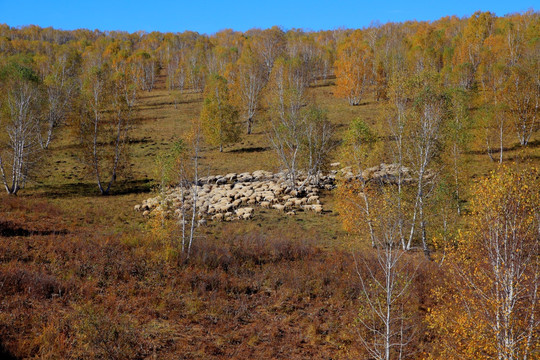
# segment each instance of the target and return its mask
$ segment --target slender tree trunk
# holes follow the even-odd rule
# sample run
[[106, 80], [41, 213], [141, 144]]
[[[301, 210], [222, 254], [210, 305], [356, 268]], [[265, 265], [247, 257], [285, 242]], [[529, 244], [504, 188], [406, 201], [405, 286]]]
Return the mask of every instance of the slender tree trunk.
[[486, 128], [486, 145], [487, 153], [491, 161], [494, 162], [495, 160], [493, 156], [491, 146], [490, 146], [488, 130]]
[[200, 146], [199, 139], [199, 129], [196, 129], [197, 132], [195, 136], [194, 143], [194, 180], [192, 202], [192, 216], [191, 221], [190, 236], [188, 248], [187, 258], [190, 258], [191, 250], [194, 238], [196, 217], [197, 208], [198, 192], [198, 168], [199, 146]]
[[[500, 149], [499, 153], [499, 163], [502, 164], [503, 160], [503, 139], [504, 131], [503, 133], [504, 128], [503, 124], [503, 120], [501, 119], [499, 122], [499, 145]], [[501, 116], [500, 114], [499, 116]]]
[[99, 168], [98, 147], [97, 141], [98, 131], [98, 127], [99, 119], [98, 121], [98, 117], [97, 113], [94, 122], [93, 144], [93, 160], [94, 170], [97, 181], [98, 187], [100, 191], [101, 194], [104, 195], [105, 191], [103, 187], [101, 182], [101, 178]]
[[182, 203], [181, 210], [182, 232], [181, 251], [183, 255], [185, 251], [186, 235], [186, 218], [185, 197], [184, 184], [181, 184], [181, 199]]
[[423, 249], [425, 255], [428, 259], [430, 257], [430, 253], [427, 244], [427, 240], [426, 223], [424, 215], [424, 198], [423, 193], [422, 193], [419, 198], [419, 211], [420, 221], [421, 237]]
[[249, 117], [247, 121], [247, 133], [249, 136], [252, 132], [253, 117]]
[[454, 177], [455, 195], [456, 199], [457, 215], [461, 215], [460, 193], [459, 180], [459, 173], [458, 162], [459, 150], [457, 144], [454, 144], [453, 148], [454, 158]]

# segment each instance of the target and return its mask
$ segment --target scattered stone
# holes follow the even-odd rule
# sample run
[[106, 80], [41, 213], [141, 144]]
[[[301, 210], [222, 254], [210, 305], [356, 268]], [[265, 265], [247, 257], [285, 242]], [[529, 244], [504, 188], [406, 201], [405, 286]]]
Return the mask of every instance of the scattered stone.
[[[240, 173], [231, 173], [224, 175], [215, 175], [200, 178], [198, 183], [183, 189], [179, 187], [167, 189], [163, 195], [147, 199], [133, 207], [135, 211], [142, 211], [143, 216], [152, 216], [160, 212], [166, 215], [181, 218], [183, 213], [188, 214], [193, 204], [193, 194], [197, 192], [197, 200], [196, 204], [199, 216], [198, 226], [204, 225], [207, 219], [218, 221], [226, 221], [252, 218], [255, 206], [285, 211], [290, 215], [301, 209], [318, 213], [323, 213], [323, 208], [319, 195], [320, 189], [333, 190], [336, 186], [336, 178], [346, 181], [360, 180], [367, 181], [376, 181], [382, 184], [396, 184], [401, 181], [404, 185], [415, 181], [409, 168], [405, 167], [400, 167], [396, 164], [382, 164], [366, 169], [360, 174], [354, 174], [352, 167], [345, 167], [339, 170], [333, 170], [327, 174], [318, 173], [313, 182], [308, 182], [300, 192], [291, 187], [286, 172], [273, 173], [262, 170]], [[306, 179], [303, 173], [299, 172], [297, 185], [304, 183]], [[433, 173], [428, 171], [425, 176], [425, 180], [433, 177]], [[341, 163], [332, 163], [330, 167], [339, 167]]]

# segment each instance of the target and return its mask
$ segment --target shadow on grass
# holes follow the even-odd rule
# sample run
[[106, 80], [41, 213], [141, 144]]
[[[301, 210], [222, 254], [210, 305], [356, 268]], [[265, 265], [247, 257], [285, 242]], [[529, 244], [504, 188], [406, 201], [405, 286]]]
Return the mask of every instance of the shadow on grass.
[[333, 86], [335, 85], [335, 81], [327, 80], [329, 81], [326, 81], [310, 85], [309, 87], [312, 88], [328, 87]]
[[6, 349], [2, 342], [0, 340], [0, 359], [7, 360], [16, 360], [19, 359]]
[[153, 116], [147, 115], [149, 116], [140, 116], [133, 119], [133, 122], [137, 122], [138, 123], [152, 121], [162, 120], [168, 118], [165, 116], [159, 116], [151, 115]]
[[[527, 145], [523, 146], [521, 144], [517, 143], [516, 143], [511, 146], [503, 146], [503, 153], [506, 152], [514, 151], [522, 149], [540, 147], [540, 139], [532, 141], [530, 141]], [[488, 153], [487, 149], [483, 149], [481, 150], [472, 150], [467, 152], [467, 154], [474, 155], [481, 155], [488, 154]], [[490, 149], [489, 153], [494, 154], [499, 154], [500, 150], [500, 148], [496, 146], [495, 146]]]
[[[0, 222], [0, 237], [27, 237], [37, 235], [37, 236], [58, 235], [64, 235], [69, 232], [66, 230], [31, 230], [22, 228], [10, 222]], [[3, 359], [1, 350], [0, 346], [0, 359]]]
[[249, 153], [262, 152], [267, 151], [272, 149], [269, 147], [244, 147], [242, 148], [236, 149], [228, 151], [230, 153]]
[[509, 156], [507, 160], [510, 161], [521, 161], [521, 162], [529, 160], [532, 161], [536, 161], [540, 160], [540, 155], [530, 154], [531, 155], [517, 156]]
[[133, 145], [136, 144], [143, 144], [150, 143], [154, 143], [156, 142], [152, 140], [151, 137], [145, 137], [147, 136], [140, 138], [133, 138], [129, 140], [129, 144]]
[[[181, 99], [177, 101], [177, 104], [186, 104], [195, 103], [199, 103], [203, 102], [203, 98], [202, 96], [198, 96], [198, 97], [186, 99]], [[173, 103], [174, 105], [174, 102]]]
[[[172, 101], [163, 101], [151, 102], [143, 105], [141, 106], [148, 109], [153, 108], [160, 108], [168, 106], [174, 106], [175, 104], [174, 100]], [[176, 101], [176, 105], [186, 104], [199, 103], [203, 102], [203, 98], [202, 97], [198, 97], [196, 98], [184, 99], [180, 99]]]
[[142, 92], [140, 96], [140, 99], [144, 99], [159, 98], [163, 96], [164, 95], [158, 94], [151, 94], [148, 92]]
[[[76, 183], [69, 183], [54, 185], [42, 185], [36, 188], [36, 192], [43, 196], [50, 198], [90, 197], [101, 196], [97, 184], [92, 182], [78, 182]], [[152, 179], [141, 179], [137, 180], [131, 180], [115, 183], [112, 187], [109, 196], [133, 194], [148, 193], [152, 191], [153, 183]]]

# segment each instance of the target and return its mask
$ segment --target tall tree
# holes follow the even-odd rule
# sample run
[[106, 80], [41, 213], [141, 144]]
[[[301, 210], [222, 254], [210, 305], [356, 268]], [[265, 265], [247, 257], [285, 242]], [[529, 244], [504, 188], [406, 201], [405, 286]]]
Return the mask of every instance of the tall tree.
[[45, 135], [40, 136], [40, 143], [43, 148], [47, 149], [54, 137], [54, 133], [56, 129], [65, 123], [68, 116], [72, 110], [73, 99], [78, 96], [79, 84], [77, 80], [80, 69], [80, 54], [72, 48], [67, 47], [60, 50], [60, 53], [55, 55], [55, 60], [50, 69], [45, 75], [44, 82], [46, 89], [47, 97], [46, 95], [47, 102], [45, 120]]
[[[367, 169], [380, 159], [373, 156], [376, 152], [375, 149], [378, 139], [377, 135], [361, 118], [356, 118], [351, 123], [346, 133], [342, 147], [342, 152], [341, 159], [342, 163], [351, 169], [351, 179], [344, 178], [339, 181], [337, 190], [340, 210], [340, 217], [347, 231], [355, 235], [369, 234], [369, 238], [372, 247], [376, 247], [375, 228], [373, 224], [372, 205], [368, 195], [369, 189], [369, 180], [367, 174]], [[362, 222], [357, 220], [362, 218]]]
[[279, 28], [275, 26], [271, 28], [263, 30], [253, 30], [249, 32], [249, 35], [253, 37], [252, 46], [253, 51], [261, 57], [265, 67], [267, 76], [269, 76], [276, 60], [278, 58], [284, 53], [285, 47], [285, 33]]
[[501, 34], [493, 34], [485, 40], [482, 55], [482, 60], [478, 70], [479, 80], [482, 90], [481, 94], [486, 114], [485, 138], [487, 154], [493, 160], [491, 142], [498, 142], [499, 154], [499, 163], [502, 163], [503, 159], [504, 146], [506, 135], [508, 135], [507, 114], [504, 110], [504, 89], [508, 74], [506, 58], [507, 50], [505, 43], [504, 38]]
[[336, 96], [343, 97], [347, 99], [350, 105], [359, 105], [365, 94], [370, 88], [373, 82], [373, 55], [372, 51], [364, 41], [360, 31], [356, 31], [344, 40], [338, 47], [335, 64], [337, 81], [336, 82]]
[[150, 91], [154, 88], [155, 83], [155, 79], [158, 72], [158, 65], [156, 60], [154, 56], [150, 53], [146, 51], [142, 50], [132, 55], [132, 59], [131, 60], [135, 66], [136, 71], [134, 73], [135, 78], [138, 85], [139, 89], [143, 90]]
[[334, 143], [332, 138], [335, 131], [334, 125], [329, 121], [326, 109], [321, 108], [314, 104], [305, 109], [304, 124], [305, 129], [303, 150], [301, 155], [303, 159], [302, 164], [307, 174], [306, 180], [315, 184], [319, 184], [320, 177], [327, 168], [329, 161], [330, 152], [334, 147]]
[[255, 116], [259, 108], [262, 93], [267, 81], [267, 75], [264, 65], [252, 50], [248, 43], [244, 47], [237, 65], [237, 79], [234, 87], [246, 122], [247, 134], [251, 134]]
[[[277, 154], [282, 167], [286, 171], [290, 187], [296, 190], [301, 190], [309, 181], [318, 182], [320, 172], [327, 164], [329, 150], [334, 146], [331, 140], [335, 128], [329, 122], [325, 110], [319, 107], [315, 103], [307, 94], [311, 74], [305, 68], [305, 63], [299, 58], [294, 58], [281, 58], [276, 61], [271, 77], [268, 96], [271, 114], [269, 136], [270, 141]], [[306, 176], [302, 182], [298, 181], [299, 170], [305, 171]]]
[[489, 37], [492, 33], [494, 28], [494, 15], [489, 12], [477, 12], [468, 19], [465, 27], [458, 41], [458, 45], [454, 53], [454, 64], [455, 70], [459, 77], [458, 84], [464, 89], [468, 90], [472, 88], [475, 80], [478, 68], [481, 63], [482, 52], [485, 39]]
[[469, 113], [469, 107], [470, 101], [468, 93], [460, 89], [455, 89], [449, 93], [450, 100], [449, 103], [449, 118], [444, 129], [448, 142], [447, 149], [447, 153], [450, 157], [449, 161], [453, 180], [452, 185], [452, 189], [455, 206], [458, 215], [462, 214], [462, 202], [464, 198], [463, 191], [465, 187], [465, 171], [466, 167], [465, 154], [469, 146], [471, 138], [472, 119]]
[[411, 343], [416, 334], [414, 315], [416, 311], [411, 293], [416, 270], [412, 264], [411, 256], [401, 247], [398, 230], [398, 220], [391, 211], [394, 205], [386, 206], [385, 202], [389, 200], [384, 194], [378, 194], [379, 201], [375, 201], [370, 220], [374, 229], [374, 237], [375, 245], [373, 251], [360, 256], [361, 261], [357, 261], [357, 273], [361, 287], [361, 293], [360, 300], [362, 304], [358, 317], [360, 339], [370, 358], [380, 360], [403, 359], [409, 357], [412, 352]]
[[134, 102], [133, 93], [135, 86], [131, 81], [133, 77], [126, 73], [127, 66], [117, 66], [113, 68], [99, 53], [89, 53], [87, 57], [83, 75], [82, 104], [79, 131], [83, 154], [83, 159], [95, 177], [101, 195], [108, 195], [119, 174], [124, 168], [128, 154], [125, 150], [128, 139], [128, 133], [132, 125], [132, 113]]
[[442, 138], [442, 125], [447, 116], [447, 99], [437, 86], [436, 79], [433, 74], [427, 73], [416, 78], [414, 94], [414, 103], [408, 137], [408, 155], [411, 166], [416, 178], [416, 195], [410, 233], [406, 248], [411, 249], [412, 242], [416, 229], [416, 225], [418, 220], [422, 246], [424, 253], [429, 256], [427, 228], [428, 218], [426, 203], [434, 188], [437, 177], [437, 170], [434, 165], [441, 150]]
[[397, 183], [395, 194], [396, 213], [398, 218], [398, 232], [403, 249], [407, 249], [406, 240], [406, 221], [405, 217], [406, 211], [404, 184], [404, 174], [403, 169], [406, 162], [406, 144], [410, 123], [410, 109], [411, 105], [409, 84], [408, 83], [406, 74], [402, 71], [395, 71], [391, 79], [388, 90], [389, 98], [389, 103], [385, 115], [390, 133], [394, 140], [390, 146], [390, 152], [393, 163], [397, 165], [398, 170]]
[[520, 63], [511, 67], [505, 90], [505, 98], [509, 116], [513, 123], [520, 145], [525, 146], [528, 144], [532, 136], [538, 129], [538, 113], [540, 106], [540, 84], [539, 79], [540, 69], [540, 55], [537, 54], [528, 59], [521, 59]]
[[539, 255], [540, 237], [540, 193], [537, 185], [540, 174], [537, 168], [529, 168], [519, 171], [502, 168], [475, 184], [468, 230], [460, 233], [457, 242], [447, 247], [444, 271], [446, 275], [445, 284], [433, 291], [437, 301], [428, 318], [431, 328], [437, 336], [435, 343], [437, 358], [456, 359], [470, 358], [481, 359], [502, 359], [507, 360], [536, 358], [540, 347], [538, 308], [540, 276], [540, 259]]
[[40, 117], [42, 106], [38, 84], [38, 78], [34, 71], [26, 64], [21, 64], [15, 61], [0, 69], [0, 86], [2, 90], [0, 94], [0, 128], [2, 132], [0, 136], [0, 170], [1, 180], [8, 194], [16, 194], [26, 183], [31, 170], [36, 164], [36, 157], [39, 153]]
[[282, 165], [287, 171], [291, 187], [296, 188], [300, 157], [304, 133], [302, 108], [307, 101], [306, 90], [309, 82], [301, 68], [301, 63], [299, 59], [287, 59], [281, 58], [277, 60], [272, 72], [269, 99], [271, 110], [271, 121], [270, 140], [279, 157]]
[[238, 120], [238, 111], [232, 103], [229, 92], [226, 79], [218, 75], [211, 75], [205, 89], [203, 106], [200, 117], [203, 131], [206, 141], [211, 144], [218, 146], [221, 153], [225, 144], [234, 143], [240, 138], [240, 130]]

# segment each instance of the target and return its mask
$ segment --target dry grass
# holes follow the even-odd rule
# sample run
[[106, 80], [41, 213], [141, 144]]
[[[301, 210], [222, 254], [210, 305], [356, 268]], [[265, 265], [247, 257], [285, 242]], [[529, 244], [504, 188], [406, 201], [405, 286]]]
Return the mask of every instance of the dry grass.
[[[100, 197], [92, 177], [86, 173], [77, 158], [78, 145], [74, 136], [74, 130], [68, 127], [63, 128], [56, 141], [43, 159], [43, 166], [37, 180], [19, 194], [24, 197], [45, 197], [60, 208], [76, 214], [81, 224], [85, 224], [90, 217], [90, 227], [97, 223], [110, 227], [111, 231], [120, 232], [127, 227], [134, 228], [145, 228], [145, 221], [139, 214], [132, 211], [133, 206], [149, 196], [156, 184], [155, 155], [169, 151], [172, 143], [183, 137], [189, 126], [190, 119], [198, 117], [202, 104], [202, 94], [196, 93], [172, 94], [165, 89], [165, 79], [163, 75], [158, 80], [156, 89], [151, 92], [141, 92], [129, 148], [130, 165], [125, 178], [113, 187], [113, 196]], [[260, 113], [252, 135], [244, 137], [239, 143], [225, 147], [224, 152], [220, 153], [217, 148], [205, 147], [201, 161], [201, 174], [206, 175], [250, 171], [261, 169], [275, 171], [279, 169], [276, 157], [267, 139], [265, 119], [267, 115], [263, 109]], [[253, 222], [259, 227], [267, 229], [297, 227], [299, 231], [315, 231], [329, 246], [348, 244], [352, 241], [347, 237], [338, 220], [333, 194], [326, 192], [322, 199], [328, 212], [323, 216], [300, 212], [295, 218], [273, 211], [259, 210]], [[310, 89], [310, 96], [328, 111], [328, 116], [337, 129], [336, 139], [340, 139], [343, 133], [354, 118], [362, 118], [384, 136], [386, 129], [381, 116], [384, 104], [369, 98], [359, 106], [349, 106], [345, 100], [334, 98], [335, 85], [331, 82], [322, 82]], [[469, 178], [473, 179], [486, 174], [497, 166], [496, 162], [491, 162], [485, 152], [484, 138], [485, 130], [479, 126], [474, 132], [474, 140], [467, 156]], [[518, 160], [524, 166], [540, 163], [540, 135], [537, 134], [531, 145], [525, 148], [518, 147], [514, 138], [509, 137], [504, 159]], [[338, 154], [335, 150], [332, 161], [338, 160]], [[221, 228], [219, 224], [211, 227]]]
[[[359, 304], [359, 290], [349, 246], [356, 241], [342, 230], [333, 194], [323, 191], [322, 200], [327, 211], [324, 215], [300, 212], [294, 218], [273, 210], [257, 209], [253, 221], [231, 223], [212, 223], [201, 231], [189, 264], [169, 244], [179, 239], [174, 231], [161, 237], [149, 231], [146, 220], [132, 207], [149, 196], [155, 184], [154, 157], [187, 131], [189, 120], [198, 116], [202, 103], [200, 94], [184, 94], [176, 107], [161, 78], [156, 90], [142, 95], [130, 146], [130, 167], [127, 178], [115, 185], [111, 196], [101, 197], [91, 177], [84, 173], [76, 155], [78, 147], [71, 128], [66, 127], [45, 157], [38, 179], [16, 197], [0, 195], [0, 283], [4, 285], [0, 316], [0, 356], [71, 358], [176, 358], [199, 359], [260, 358], [346, 358], [362, 357], [353, 326]], [[264, 122], [255, 124], [255, 133], [221, 152], [214, 148], [205, 148], [202, 160], [203, 173], [221, 174], [262, 169], [277, 171], [277, 164], [264, 132]], [[379, 129], [385, 129], [379, 118], [383, 105], [369, 98], [361, 106], [351, 107], [344, 101], [333, 97], [334, 85], [323, 85], [310, 89], [314, 98], [325, 107], [340, 136], [353, 118], [360, 117]], [[476, 129], [477, 138], [469, 155], [469, 176], [472, 180], [497, 166], [483, 152], [482, 129]], [[521, 149], [509, 138], [505, 159], [519, 158], [523, 167], [540, 163], [540, 143], [538, 135], [531, 146]], [[422, 267], [417, 293], [421, 313], [427, 308], [429, 283], [438, 277], [425, 275], [436, 270]], [[417, 354], [422, 355], [422, 341]]]

